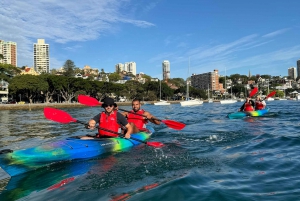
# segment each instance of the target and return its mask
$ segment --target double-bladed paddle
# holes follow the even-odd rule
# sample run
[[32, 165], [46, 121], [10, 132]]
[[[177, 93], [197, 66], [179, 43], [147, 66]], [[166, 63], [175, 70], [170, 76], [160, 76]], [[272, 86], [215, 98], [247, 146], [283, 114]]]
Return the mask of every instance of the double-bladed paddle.
[[[90, 106], [100, 106], [103, 104], [100, 102], [95, 98], [85, 95], [79, 95], [78, 98], [78, 102], [85, 105]], [[155, 120], [162, 122], [169, 127], [176, 130], [182, 130], [185, 126], [185, 124], [172, 120], [162, 120], [155, 118]], [[124, 111], [130, 113], [134, 113], [132, 114], [139, 115], [145, 117], [147, 116], [141, 114], [137, 114], [133, 112], [118, 108], [118, 110]]]
[[[44, 110], [44, 116], [48, 119], [57, 122], [65, 124], [72, 123], [72, 122], [87, 125], [86, 123], [78, 120], [74, 118], [68, 113], [64, 111], [57, 109], [49, 107], [45, 107]], [[148, 142], [132, 137], [130, 137], [130, 139], [143, 143], [149, 146], [156, 147], [158, 148], [164, 146], [164, 144], [160, 142]], [[100, 127], [96, 127], [99, 129], [103, 130], [116, 134], [121, 137], [122, 137], [122, 134], [111, 130]]]
[[250, 92], [249, 96], [250, 98], [256, 94], [258, 90], [258, 88], [256, 87]]
[[269, 98], [270, 97], [274, 96], [276, 93], [276, 91], [273, 91], [265, 97], [264, 100]]

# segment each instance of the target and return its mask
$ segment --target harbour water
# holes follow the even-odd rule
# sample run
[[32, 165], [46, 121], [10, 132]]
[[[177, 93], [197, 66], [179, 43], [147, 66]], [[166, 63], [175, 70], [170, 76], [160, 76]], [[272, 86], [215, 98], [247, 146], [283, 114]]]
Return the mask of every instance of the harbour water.
[[[154, 124], [155, 132], [150, 141], [163, 142], [165, 147], [157, 149], [145, 145], [141, 145], [126, 152], [121, 152], [85, 161], [69, 161], [56, 164], [14, 177], [7, 183], [0, 184], [3, 189], [0, 195], [0, 201], [11, 200], [122, 200], [142, 201], [146, 200], [183, 201], [189, 200], [194, 201], [239, 200], [248, 201], [269, 200], [273, 201], [277, 200], [292, 201], [299, 200], [300, 194], [300, 159], [299, 155], [300, 145], [299, 131], [300, 127], [300, 101], [267, 101], [270, 111], [266, 116], [240, 119], [226, 119], [227, 114], [238, 110], [242, 103], [238, 102], [233, 104], [207, 103], [193, 107], [181, 107], [179, 103], [166, 106], [145, 105], [144, 108], [160, 119], [169, 119], [185, 123], [186, 127], [182, 131], [173, 130], [162, 124], [158, 126]], [[80, 124], [61, 124], [50, 121], [44, 118], [43, 109], [33, 109], [29, 110], [0, 110], [0, 150], [7, 149], [17, 150], [55, 141], [71, 136], [95, 132], [86, 129]], [[81, 108], [62, 108], [75, 118], [84, 121], [97, 114], [102, 108], [79, 107]], [[122, 106], [122, 109], [130, 109], [130, 106]]]

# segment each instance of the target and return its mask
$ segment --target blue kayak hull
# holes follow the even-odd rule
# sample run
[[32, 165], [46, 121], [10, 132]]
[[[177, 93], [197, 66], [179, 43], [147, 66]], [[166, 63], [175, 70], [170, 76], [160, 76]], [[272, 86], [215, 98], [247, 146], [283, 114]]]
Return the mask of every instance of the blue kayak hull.
[[[50, 165], [59, 162], [68, 160], [83, 159], [93, 158], [108, 153], [127, 150], [137, 145], [141, 144], [141, 142], [131, 139], [127, 139], [119, 137], [115, 138], [100, 138], [87, 140], [83, 140], [75, 137], [69, 137], [69, 138], [51, 143], [38, 146], [26, 149], [13, 151], [12, 153], [5, 153], [0, 155], [0, 180], [7, 176], [3, 176], [6, 172], [10, 177], [17, 175], [42, 167]], [[148, 132], [142, 132], [131, 135], [132, 137], [142, 141], [147, 141], [150, 137], [154, 130], [151, 126], [147, 126]]]
[[244, 112], [246, 111], [231, 113], [226, 116], [230, 119], [240, 119], [246, 117], [257, 117], [262, 116], [269, 112], [269, 109], [265, 109], [261, 110], [252, 111]]

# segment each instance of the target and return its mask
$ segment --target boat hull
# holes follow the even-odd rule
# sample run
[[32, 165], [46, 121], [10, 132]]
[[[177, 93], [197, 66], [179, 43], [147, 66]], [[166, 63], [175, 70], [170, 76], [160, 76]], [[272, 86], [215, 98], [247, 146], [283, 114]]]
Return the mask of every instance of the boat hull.
[[[69, 137], [69, 138], [51, 143], [38, 146], [26, 149], [13, 151], [12, 153], [6, 153], [0, 155], [0, 169], [3, 173], [4, 170], [10, 177], [17, 175], [30, 171], [34, 170], [38, 168], [50, 165], [54, 163], [65, 161], [67, 160], [84, 159], [92, 158], [108, 153], [127, 150], [134, 146], [141, 144], [141, 142], [131, 139], [127, 139], [119, 137], [115, 138], [101, 138], [84, 140], [74, 137]], [[140, 140], [145, 141], [150, 138], [151, 135], [154, 131], [153, 127], [147, 126], [149, 132], [142, 132], [130, 135]]]
[[225, 100], [221, 100], [220, 103], [223, 104], [232, 104], [237, 102], [237, 100], [229, 99]]
[[197, 100], [187, 100], [189, 101], [184, 101], [180, 102], [181, 106], [189, 106], [202, 105], [203, 103], [203, 101]]
[[240, 119], [246, 117], [257, 117], [262, 116], [269, 112], [269, 109], [264, 109], [262, 110], [251, 111], [245, 112], [239, 112], [231, 113], [227, 115], [229, 119]]
[[161, 100], [158, 102], [154, 103], [154, 105], [169, 105], [171, 104], [166, 101], [162, 100]]

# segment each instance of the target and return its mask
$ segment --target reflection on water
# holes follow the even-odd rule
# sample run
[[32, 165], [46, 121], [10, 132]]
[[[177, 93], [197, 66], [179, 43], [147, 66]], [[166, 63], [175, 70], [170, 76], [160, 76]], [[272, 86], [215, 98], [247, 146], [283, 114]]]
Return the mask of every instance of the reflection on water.
[[[59, 199], [64, 196], [71, 200], [85, 200], [89, 199], [104, 200], [210, 200], [297, 200], [300, 194], [297, 187], [300, 181], [299, 166], [299, 156], [300, 142], [299, 138], [300, 120], [299, 102], [293, 101], [280, 101], [280, 105], [275, 101], [267, 103], [271, 110], [265, 117], [238, 119], [231, 120], [225, 117], [229, 112], [234, 112], [240, 107], [239, 103], [224, 105], [218, 103], [206, 104], [194, 107], [180, 107], [180, 105], [161, 106], [145, 105], [144, 108], [160, 119], [171, 119], [185, 123], [186, 127], [182, 131], [172, 130], [163, 124], [154, 126], [156, 132], [150, 140], [165, 143], [164, 147], [159, 149], [142, 145], [127, 152], [121, 152], [87, 161], [67, 162], [26, 174], [11, 180], [15, 184], [14, 188], [8, 189], [1, 194], [2, 198], [10, 197], [37, 200]], [[13, 149], [34, 146], [74, 135], [79, 135], [88, 131], [80, 124], [61, 124], [50, 121], [44, 118], [42, 110], [22, 111], [7, 111], [0, 111], [0, 120], [1, 138], [0, 149], [8, 148]], [[63, 109], [79, 120], [87, 121], [103, 108], [90, 108], [69, 108]], [[44, 180], [43, 184], [34, 182], [40, 178]], [[7, 188], [14, 186], [10, 183]], [[124, 106], [123, 109], [131, 109]]]

